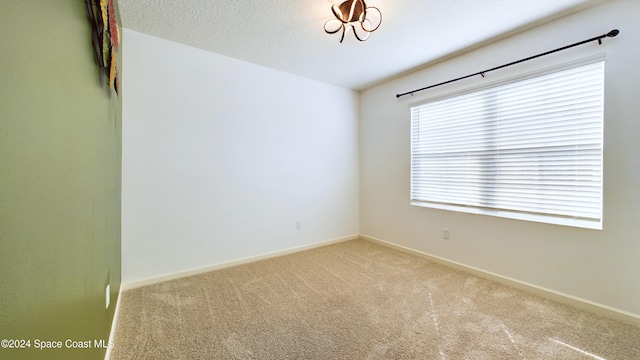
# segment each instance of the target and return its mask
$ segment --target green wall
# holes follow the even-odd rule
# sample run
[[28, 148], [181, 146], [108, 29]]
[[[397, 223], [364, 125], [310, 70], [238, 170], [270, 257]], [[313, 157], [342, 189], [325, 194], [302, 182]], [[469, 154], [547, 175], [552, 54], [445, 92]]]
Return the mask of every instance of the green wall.
[[[89, 23], [86, 17], [83, 0], [0, 0], [0, 331], [0, 339], [22, 339], [31, 341], [31, 350], [0, 349], [0, 359], [103, 359], [105, 349], [55, 350], [33, 350], [35, 341], [108, 340], [121, 278], [120, 266], [121, 152], [121, 102], [116, 94], [100, 85], [96, 64], [93, 59]], [[105, 310], [105, 286], [111, 284], [111, 306]]]

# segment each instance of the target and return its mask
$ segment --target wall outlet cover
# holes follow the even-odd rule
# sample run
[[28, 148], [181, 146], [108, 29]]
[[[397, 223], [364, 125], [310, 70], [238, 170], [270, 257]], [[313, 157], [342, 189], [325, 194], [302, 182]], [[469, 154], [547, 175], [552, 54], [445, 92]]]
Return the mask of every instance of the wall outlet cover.
[[110, 285], [109, 283], [106, 287], [105, 291], [106, 303], [106, 309], [108, 309], [110, 304]]

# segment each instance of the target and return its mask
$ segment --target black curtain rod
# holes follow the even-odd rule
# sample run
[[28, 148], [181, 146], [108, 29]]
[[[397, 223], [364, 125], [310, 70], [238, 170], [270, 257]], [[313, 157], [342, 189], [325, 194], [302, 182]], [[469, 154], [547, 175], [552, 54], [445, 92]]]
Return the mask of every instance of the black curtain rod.
[[619, 30], [615, 29], [607, 33], [602, 35], [585, 40], [569, 45], [559, 48], [522, 59], [486, 70], [475, 73], [450, 80], [400, 94], [396, 94], [397, 98], [417, 92], [458, 81], [464, 79], [478, 75], [485, 76], [485, 73], [503, 68], [544, 56], [560, 51], [591, 42], [597, 40], [599, 44], [602, 44], [602, 39], [608, 37], [614, 37], [619, 34]]

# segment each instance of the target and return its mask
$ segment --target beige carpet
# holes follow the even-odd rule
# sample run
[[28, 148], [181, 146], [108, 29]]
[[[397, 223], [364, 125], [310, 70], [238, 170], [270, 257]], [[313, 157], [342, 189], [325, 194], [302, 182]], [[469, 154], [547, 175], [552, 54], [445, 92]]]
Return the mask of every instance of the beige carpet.
[[363, 240], [355, 240], [299, 253], [130, 290], [123, 293], [120, 315], [111, 359], [486, 359], [620, 359], [629, 360], [640, 359], [640, 328], [631, 326], [556, 303]]

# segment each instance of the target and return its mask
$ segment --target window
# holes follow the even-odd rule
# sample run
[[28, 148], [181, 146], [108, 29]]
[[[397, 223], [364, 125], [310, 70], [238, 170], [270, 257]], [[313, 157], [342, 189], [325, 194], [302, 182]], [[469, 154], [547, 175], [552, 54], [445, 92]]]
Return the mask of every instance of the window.
[[422, 104], [411, 106], [411, 203], [415, 205], [597, 229], [602, 229], [602, 161], [604, 61], [598, 62]]

